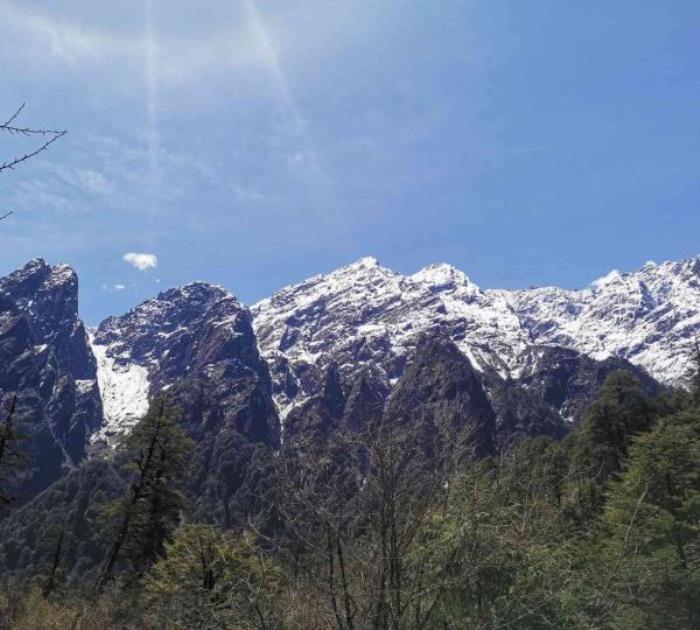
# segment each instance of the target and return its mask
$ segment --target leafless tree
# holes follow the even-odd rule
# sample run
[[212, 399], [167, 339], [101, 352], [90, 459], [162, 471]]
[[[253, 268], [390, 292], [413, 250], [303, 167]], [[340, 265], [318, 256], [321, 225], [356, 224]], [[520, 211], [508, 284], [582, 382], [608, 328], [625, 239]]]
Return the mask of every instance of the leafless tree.
[[348, 630], [363, 628], [389, 629], [430, 627], [434, 605], [442, 594], [440, 585], [447, 580], [450, 558], [445, 556], [443, 569], [425, 571], [422, 553], [427, 525], [435, 510], [446, 504], [452, 477], [471, 451], [470, 435], [436, 435], [432, 457], [425, 457], [424, 446], [416, 442], [415, 435], [400, 422], [387, 421], [361, 431], [339, 430], [336, 437], [321, 451], [300, 441], [280, 457], [280, 510], [285, 532], [273, 542], [291, 566], [297, 592], [309, 592], [309, 600], [317, 603], [314, 622], [325, 626]]
[[[12, 136], [32, 137], [37, 139], [37, 143], [35, 147], [23, 153], [20, 153], [6, 159], [0, 163], [0, 173], [9, 170], [13, 170], [18, 166], [36, 156], [46, 150], [55, 142], [66, 134], [67, 130], [58, 130], [38, 128], [27, 126], [20, 126], [17, 121], [27, 105], [23, 102], [12, 115], [4, 122], [0, 124], [0, 132]], [[13, 211], [5, 211], [0, 214], [0, 220], [5, 219], [11, 215]]]

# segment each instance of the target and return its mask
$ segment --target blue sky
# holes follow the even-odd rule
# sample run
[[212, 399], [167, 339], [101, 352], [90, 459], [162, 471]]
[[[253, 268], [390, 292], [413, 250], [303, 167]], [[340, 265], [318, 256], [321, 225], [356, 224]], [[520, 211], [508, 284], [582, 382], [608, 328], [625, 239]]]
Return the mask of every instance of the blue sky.
[[[0, 175], [0, 206], [15, 213], [1, 224], [0, 274], [8, 272], [35, 256], [74, 265], [81, 279], [81, 311], [89, 324], [124, 310], [162, 289], [198, 279], [220, 283], [249, 303], [283, 286], [371, 254], [396, 271], [413, 272], [429, 263], [446, 261], [466, 271], [481, 287], [519, 287], [548, 284], [580, 288], [612, 268], [633, 269], [648, 261], [700, 254], [700, 4], [695, 0], [618, 0], [611, 2], [536, 0], [256, 0], [64, 0], [0, 0], [1, 107], [8, 114], [26, 100], [23, 123], [69, 129], [69, 135], [24, 168]], [[22, 141], [2, 138], [2, 156], [25, 147]]]

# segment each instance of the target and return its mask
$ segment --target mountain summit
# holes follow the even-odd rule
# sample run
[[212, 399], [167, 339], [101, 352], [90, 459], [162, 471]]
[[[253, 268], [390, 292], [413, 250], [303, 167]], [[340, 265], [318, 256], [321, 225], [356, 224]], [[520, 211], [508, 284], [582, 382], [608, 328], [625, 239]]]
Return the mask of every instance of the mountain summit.
[[[383, 409], [398, 409], [406, 417], [411, 406], [399, 392], [411, 392], [430, 401], [431, 409], [443, 406], [479, 417], [484, 453], [525, 435], [562, 436], [581, 415], [609, 373], [622, 368], [635, 373], [649, 394], [659, 392], [659, 383], [682, 386], [700, 329], [700, 258], [659, 264], [648, 263], [634, 273], [613, 272], [578, 291], [549, 287], [515, 291], [482, 289], [461, 271], [447, 264], [430, 265], [411, 275], [396, 273], [368, 256], [339, 269], [285, 288], [249, 308], [222, 287], [200, 282], [162, 292], [121, 316], [107, 318], [89, 336], [78, 314], [78, 277], [68, 265], [51, 266], [39, 258], [0, 281], [0, 394], [5, 399], [18, 391], [25, 424], [37, 438], [32, 447], [41, 463], [24, 484], [33, 491], [42, 489], [63, 471], [77, 465], [98, 445], [112, 444], [140, 418], [154, 394], [168, 389], [180, 402], [189, 435], [224, 454], [232, 442], [247, 450], [260, 443], [274, 449], [284, 437], [285, 418], [293, 411], [288, 429], [316, 426], [311, 420], [329, 418], [348, 426], [360, 426], [364, 417], [381, 415]], [[441, 348], [467, 381], [472, 393], [457, 392], [461, 385], [435, 391], [431, 361], [424, 348]], [[333, 396], [328, 396], [329, 374], [333, 376]]]
[[526, 377], [533, 347], [566, 347], [600, 362], [609, 358], [627, 359], [667, 385], [682, 385], [700, 326], [700, 258], [660, 264], [648, 263], [635, 273], [613, 272], [582, 290], [568, 290], [551, 287], [515, 291], [483, 290], [459, 270], [447, 264], [431, 265], [408, 277], [381, 266], [375, 258], [363, 258], [351, 265], [285, 288], [252, 307], [255, 328], [262, 353], [270, 365], [273, 376], [275, 398], [284, 415], [286, 409], [313, 393], [326, 366], [334, 361], [345, 376], [369, 364], [378, 369], [388, 385], [400, 378], [421, 334], [439, 330], [449, 335], [477, 370], [496, 373], [505, 380]]

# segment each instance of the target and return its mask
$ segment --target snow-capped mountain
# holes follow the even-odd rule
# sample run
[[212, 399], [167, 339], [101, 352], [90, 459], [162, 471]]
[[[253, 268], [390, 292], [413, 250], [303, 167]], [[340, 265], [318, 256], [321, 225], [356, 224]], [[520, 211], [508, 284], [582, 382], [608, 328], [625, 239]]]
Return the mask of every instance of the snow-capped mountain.
[[408, 277], [384, 268], [373, 258], [364, 258], [351, 265], [286, 288], [253, 306], [254, 322], [262, 354], [270, 364], [275, 384], [275, 398], [283, 413], [315, 391], [320, 374], [330, 362], [336, 362], [345, 375], [368, 363], [380, 369], [390, 384], [400, 377], [413, 348], [423, 333], [439, 329], [451, 337], [479, 371], [494, 371], [504, 379], [526, 378], [532, 362], [530, 349], [541, 345], [567, 347], [598, 360], [613, 357], [624, 358], [641, 367], [663, 383], [681, 386], [686, 375], [696, 336], [700, 334], [700, 258], [657, 265], [650, 263], [637, 272], [626, 274], [614, 272], [581, 291], [546, 288], [517, 291], [482, 290], [462, 272], [446, 264], [430, 266]]
[[149, 396], [173, 386], [176, 382], [194, 375], [211, 379], [220, 372], [230, 378], [253, 372], [264, 380], [269, 378], [265, 367], [259, 356], [248, 309], [222, 287], [198, 282], [166, 291], [136, 307], [124, 315], [105, 319], [91, 337], [92, 348], [98, 362], [98, 378], [104, 406], [105, 416], [101, 431], [93, 439], [107, 439], [125, 432], [147, 411]]
[[382, 267], [375, 258], [368, 257], [333, 272], [284, 289], [253, 306], [254, 324], [262, 354], [270, 364], [275, 384], [275, 398], [283, 410], [299, 396], [304, 397], [313, 391], [318, 374], [331, 361], [338, 363], [342, 372], [356, 369], [364, 364], [371, 364], [380, 370], [388, 383], [394, 383], [403, 373], [407, 360], [423, 333], [440, 330], [446, 332], [479, 371], [489, 366], [506, 376], [518, 357], [532, 342], [505, 295], [483, 291], [462, 272], [448, 265], [430, 266], [409, 277]]
[[[80, 428], [95, 443], [122, 434], [144, 413], [151, 395], [193, 375], [203, 379], [220, 372], [237, 379], [241, 373], [254, 373], [264, 390], [272, 374], [271, 391], [281, 417], [317, 393], [330, 365], [336, 366], [344, 387], [349, 391], [359, 373], [369, 368], [383, 391], [390, 391], [403, 374], [422, 336], [439, 334], [450, 338], [481, 375], [491, 395], [501, 387], [495, 380], [519, 383], [542, 400], [557, 400], [556, 411], [563, 419], [576, 418], [585, 401], [584, 393], [625, 358], [665, 384], [682, 385], [700, 328], [700, 258], [660, 264], [649, 263], [633, 274], [614, 272], [578, 291], [550, 287], [517, 291], [483, 290], [462, 272], [446, 264], [429, 266], [410, 276], [394, 272], [368, 257], [335, 271], [283, 289], [249, 309], [223, 288], [199, 282], [161, 293], [122, 316], [108, 318], [86, 339], [85, 329], [77, 314], [77, 276], [66, 264], [52, 267], [37, 259], [0, 282], [0, 289], [31, 328], [33, 354], [50, 353], [58, 369], [71, 375], [76, 400], [92, 396], [99, 386], [100, 396], [94, 404], [104, 406], [104, 421], [81, 421]], [[559, 376], [552, 394], [552, 374], [556, 369]]]
[[612, 272], [580, 291], [568, 291], [552, 287], [501, 293], [509, 302], [534, 343], [570, 347], [597, 359], [613, 356], [623, 357], [644, 368], [658, 380], [670, 385], [682, 385], [687, 379], [690, 359], [700, 337], [700, 256], [687, 260], [657, 264], [650, 262], [634, 273]]
[[[614, 272], [581, 291], [546, 288], [513, 291], [481, 289], [462, 272], [446, 264], [429, 266], [409, 276], [382, 267], [373, 257], [283, 289], [249, 309], [223, 288], [200, 282], [165, 291], [123, 315], [106, 319], [89, 336], [78, 315], [78, 278], [68, 265], [50, 266], [38, 258], [0, 282], [0, 397], [17, 396], [22, 422], [34, 438], [30, 446], [37, 465], [24, 485], [28, 497], [89, 456], [91, 445], [113, 444], [146, 412], [150, 398], [168, 389], [181, 409], [183, 426], [197, 444], [197, 487], [229, 494], [233, 511], [243, 477], [231, 474], [222, 490], [215, 472], [221, 468], [243, 471], [258, 447], [276, 449], [280, 443], [281, 421], [289, 420], [285, 435], [343, 424], [353, 427], [391, 412], [411, 419], [413, 405], [421, 404], [419, 419], [436, 413], [479, 417], [485, 452], [527, 435], [563, 436], [571, 422], [577, 421], [608, 375], [619, 368], [634, 371], [648, 394], [660, 391], [655, 379], [669, 385], [683, 385], [700, 329], [700, 259], [646, 265], [634, 274]], [[452, 377], [435, 380], [437, 372]]]

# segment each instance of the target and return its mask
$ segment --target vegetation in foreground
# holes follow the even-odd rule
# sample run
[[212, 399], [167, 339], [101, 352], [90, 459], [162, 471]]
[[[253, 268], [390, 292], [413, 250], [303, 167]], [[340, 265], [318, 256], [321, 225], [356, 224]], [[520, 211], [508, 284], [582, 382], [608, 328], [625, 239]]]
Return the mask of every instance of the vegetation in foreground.
[[[0, 628], [291, 628], [394, 629], [405, 628], [594, 628], [633, 629], [700, 628], [700, 371], [691, 390], [653, 401], [646, 398], [633, 378], [621, 372], [610, 377], [580, 427], [560, 442], [539, 438], [527, 440], [498, 457], [471, 461], [453, 437], [437, 431], [428, 443], [404, 427], [381, 424], [327, 438], [324, 444], [286, 444], [264, 470], [266, 495], [237, 531], [223, 531], [213, 523], [193, 522], [183, 488], [189, 444], [178, 425], [176, 412], [163, 399], [156, 402], [115, 458], [125, 481], [116, 500], [94, 493], [88, 522], [99, 563], [92, 565], [75, 550], [75, 531], [52, 532], [50, 561], [32, 575], [5, 575], [0, 593]], [[6, 422], [1, 444], [12, 454], [21, 439]], [[0, 464], [8, 474], [17, 464], [15, 459]]]

